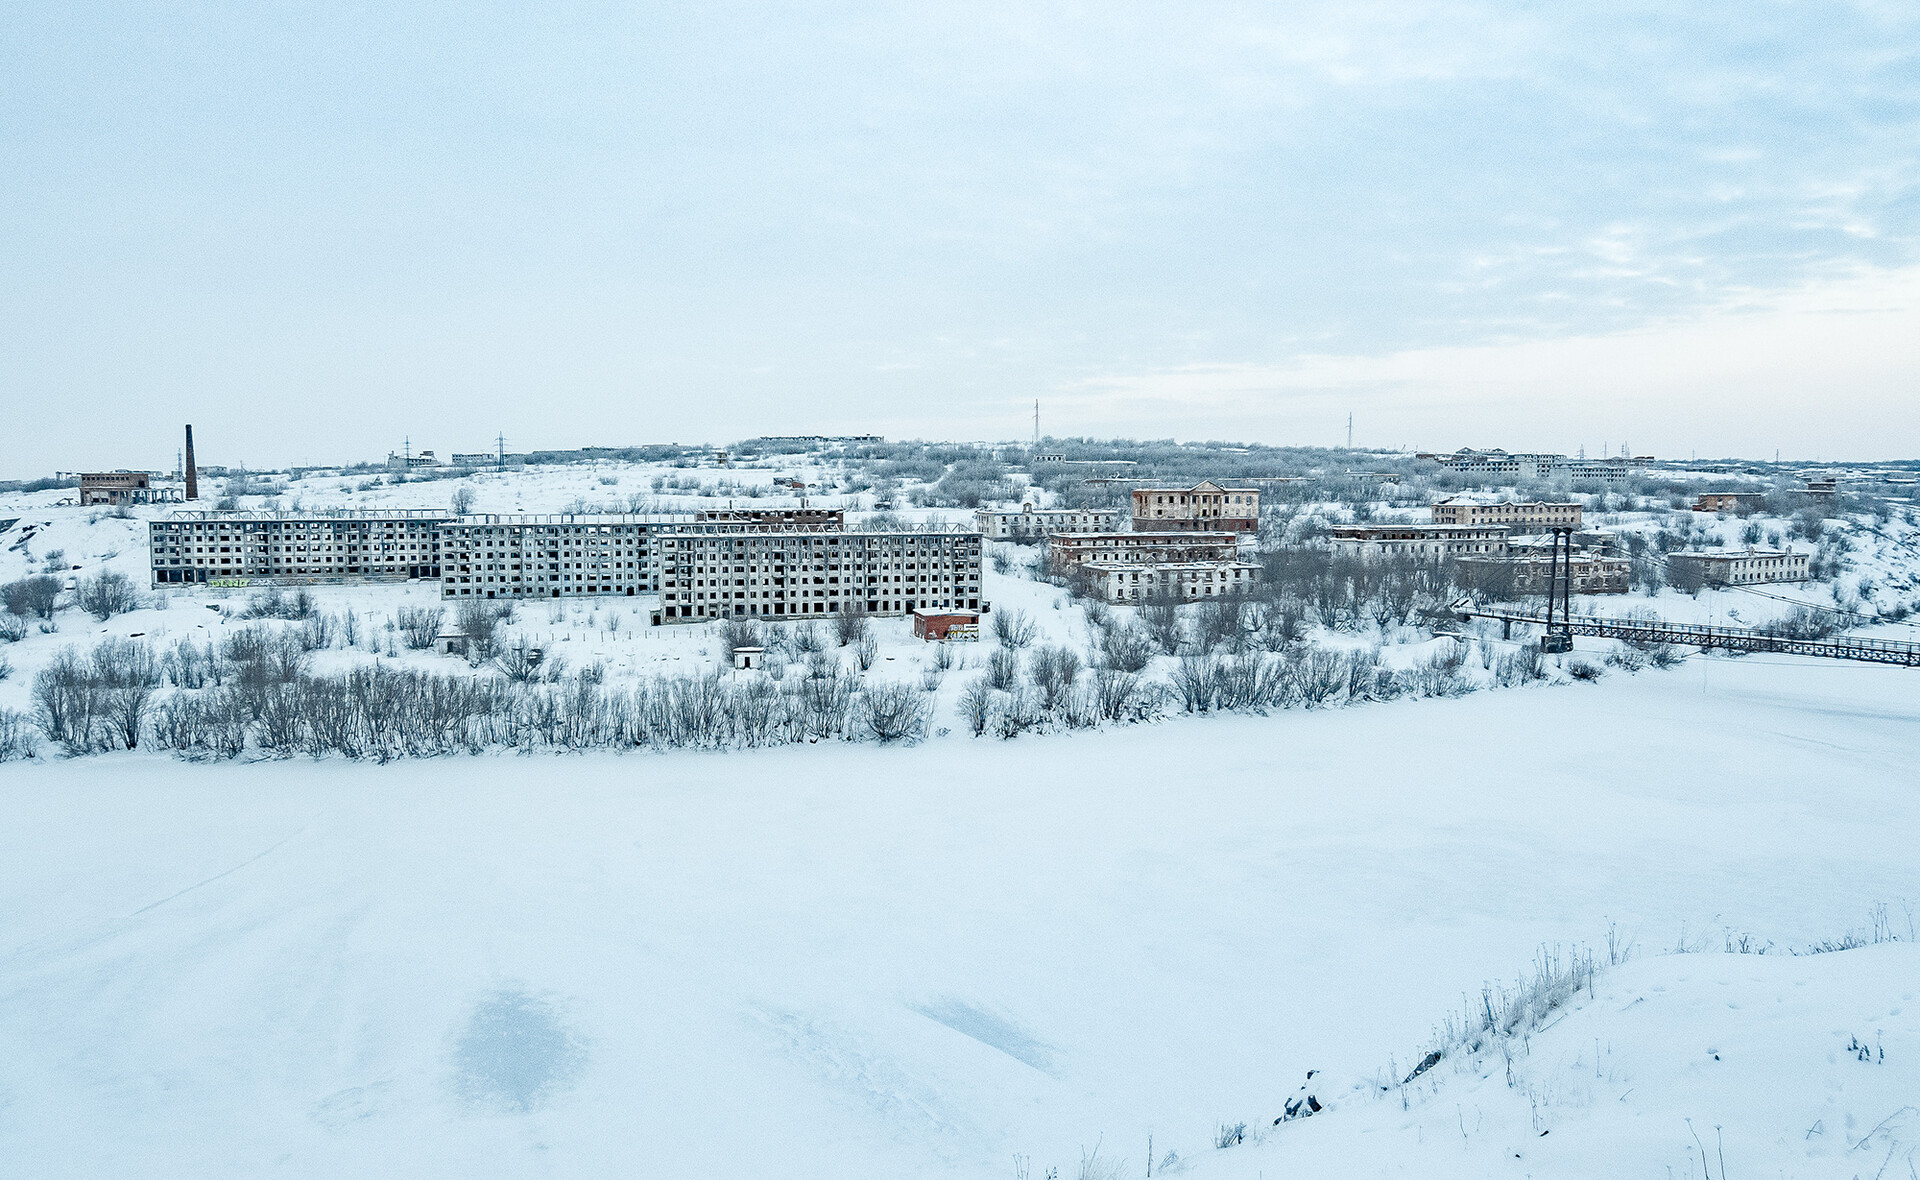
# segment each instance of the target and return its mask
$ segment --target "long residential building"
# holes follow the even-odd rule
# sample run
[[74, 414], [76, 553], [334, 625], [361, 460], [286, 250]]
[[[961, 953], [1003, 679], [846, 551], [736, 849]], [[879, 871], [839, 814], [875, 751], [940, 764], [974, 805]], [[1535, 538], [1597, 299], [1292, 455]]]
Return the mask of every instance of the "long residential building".
[[981, 609], [982, 536], [972, 531], [928, 531], [755, 533], [734, 535], [679, 532], [659, 538], [663, 622], [696, 622], [720, 618], [820, 618], [857, 610], [876, 615], [906, 615], [923, 608]]
[[1455, 497], [1434, 503], [1431, 508], [1432, 524], [1455, 526], [1505, 526], [1515, 533], [1540, 531], [1559, 526], [1578, 528], [1582, 527], [1582, 505], [1577, 502], [1486, 502], [1463, 497]]
[[1147, 564], [1132, 562], [1090, 562], [1083, 567], [1098, 595], [1105, 601], [1116, 603], [1135, 603], [1155, 601], [1191, 601], [1249, 592], [1260, 581], [1261, 567], [1256, 563], [1236, 561], [1210, 561], [1206, 562], [1166, 562]]
[[1127, 516], [1121, 509], [1041, 509], [1028, 506], [1016, 509], [980, 509], [975, 512], [975, 529], [991, 540], [1034, 540], [1069, 532], [1111, 532], [1119, 530]]
[[[1463, 584], [1504, 594], [1521, 595], [1545, 594], [1554, 581], [1553, 560], [1546, 556], [1468, 557], [1458, 560], [1458, 578]], [[1563, 569], [1570, 567], [1573, 593], [1586, 594], [1626, 593], [1630, 587], [1631, 564], [1628, 560], [1596, 554], [1575, 552], [1563, 564]]]
[[150, 574], [154, 586], [193, 584], [246, 584], [257, 581], [291, 585], [432, 579], [440, 577], [440, 528], [452, 519], [450, 513], [427, 510], [377, 510], [315, 513], [213, 512], [178, 512], [149, 524]]
[[1237, 532], [1257, 532], [1260, 492], [1257, 488], [1246, 486], [1223, 487], [1211, 481], [1203, 481], [1190, 488], [1155, 486], [1133, 488], [1131, 492], [1133, 526], [1136, 531], [1188, 531], [1225, 530]]
[[666, 534], [735, 535], [805, 531], [839, 531], [840, 512], [762, 511], [637, 514], [481, 515], [450, 520], [440, 530], [443, 561], [442, 597], [524, 598], [529, 597], [632, 596], [657, 593], [661, 588], [659, 537]]
[[1054, 569], [1064, 571], [1092, 562], [1117, 562], [1129, 564], [1236, 560], [1239, 555], [1240, 534], [1226, 531], [1201, 532], [1114, 532], [1062, 533], [1049, 537], [1049, 562]]
[[1693, 552], [1667, 554], [1666, 561], [1669, 571], [1696, 572], [1707, 585], [1744, 585], [1762, 583], [1803, 581], [1809, 577], [1809, 558], [1807, 554], [1783, 550], [1748, 549], [1741, 551], [1715, 553]]
[[1334, 527], [1329, 534], [1332, 546], [1338, 552], [1369, 559], [1393, 556], [1409, 556], [1426, 560], [1475, 556], [1504, 556], [1508, 549], [1508, 528], [1504, 526], [1463, 526], [1432, 524], [1368, 524]]

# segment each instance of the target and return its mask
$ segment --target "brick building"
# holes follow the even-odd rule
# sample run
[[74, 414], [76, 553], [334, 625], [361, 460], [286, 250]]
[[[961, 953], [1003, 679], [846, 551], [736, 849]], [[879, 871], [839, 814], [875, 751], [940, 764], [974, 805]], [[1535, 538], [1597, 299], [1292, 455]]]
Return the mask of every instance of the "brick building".
[[1140, 486], [1131, 491], [1133, 526], [1136, 531], [1193, 531], [1224, 530], [1236, 532], [1257, 532], [1259, 512], [1259, 490], [1243, 486], [1223, 487], [1211, 481], [1203, 481], [1190, 488]]

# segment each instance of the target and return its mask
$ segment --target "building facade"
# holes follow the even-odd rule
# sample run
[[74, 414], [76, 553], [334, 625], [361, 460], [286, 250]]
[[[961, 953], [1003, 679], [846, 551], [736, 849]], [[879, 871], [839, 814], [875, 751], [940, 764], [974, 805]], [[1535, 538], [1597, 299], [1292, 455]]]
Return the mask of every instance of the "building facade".
[[1049, 538], [1049, 560], [1053, 569], [1064, 572], [1093, 562], [1113, 562], [1131, 564], [1156, 564], [1174, 562], [1232, 561], [1238, 559], [1241, 534], [1227, 531], [1201, 532], [1143, 532], [1059, 533]]
[[1578, 528], [1582, 527], [1582, 504], [1575, 502], [1491, 503], [1455, 497], [1434, 504], [1431, 508], [1432, 522], [1437, 525], [1480, 527], [1485, 526], [1505, 526], [1513, 533], [1536, 532], [1559, 526]]
[[443, 598], [532, 598], [651, 595], [661, 591], [660, 536], [678, 533], [730, 536], [803, 531], [838, 531], [839, 512], [817, 514], [830, 525], [817, 525], [801, 514], [704, 512], [657, 514], [476, 515], [448, 521], [441, 529]]
[[1809, 577], [1809, 558], [1806, 554], [1783, 550], [1750, 549], [1721, 553], [1670, 553], [1665, 560], [1671, 571], [1697, 573], [1706, 585], [1742, 585], [1762, 583], [1803, 581]]
[[150, 472], [115, 471], [111, 472], [84, 472], [79, 474], [79, 493], [78, 502], [82, 505], [126, 505], [150, 503], [165, 499], [178, 499], [178, 492], [152, 487]]
[[[1554, 573], [1551, 558], [1542, 556], [1512, 556], [1496, 558], [1470, 557], [1459, 559], [1459, 582], [1484, 589], [1496, 587], [1514, 595], [1544, 595], [1552, 584]], [[1570, 556], [1572, 592], [1579, 594], [1625, 593], [1630, 589], [1631, 563], [1625, 559], [1589, 553], [1576, 553]]]
[[1099, 597], [1110, 603], [1135, 603], [1169, 600], [1187, 602], [1248, 592], [1259, 583], [1262, 568], [1256, 563], [1236, 561], [1211, 562], [1166, 562], [1150, 564], [1131, 562], [1092, 562], [1083, 567]]
[[1768, 500], [1764, 493], [1750, 492], [1713, 492], [1700, 494], [1692, 506], [1693, 511], [1704, 512], [1745, 514], [1764, 510]]
[[1211, 481], [1203, 481], [1190, 488], [1140, 486], [1131, 490], [1133, 526], [1136, 531], [1184, 531], [1221, 530], [1252, 533], [1258, 530], [1259, 490], [1243, 486], [1223, 487]]
[[1425, 560], [1473, 557], [1505, 556], [1508, 550], [1508, 528], [1504, 526], [1459, 526], [1435, 524], [1383, 524], [1335, 527], [1329, 534], [1332, 546], [1336, 552], [1365, 559], [1376, 559], [1392, 556], [1409, 556]]
[[1121, 509], [1038, 509], [1028, 506], [1017, 509], [978, 509], [975, 514], [975, 528], [986, 538], [998, 540], [1034, 540], [1069, 532], [1113, 532], [1119, 530], [1127, 518]]
[[874, 615], [906, 615], [923, 608], [980, 610], [982, 537], [971, 531], [819, 532], [724, 534], [678, 532], [660, 537], [660, 594], [664, 623], [688, 623], [723, 618], [791, 619], [832, 617], [853, 608]]
[[152, 585], [298, 585], [401, 581], [440, 578], [440, 529], [452, 517], [439, 511], [395, 510], [298, 514], [230, 512], [181, 512], [149, 524], [150, 570]]

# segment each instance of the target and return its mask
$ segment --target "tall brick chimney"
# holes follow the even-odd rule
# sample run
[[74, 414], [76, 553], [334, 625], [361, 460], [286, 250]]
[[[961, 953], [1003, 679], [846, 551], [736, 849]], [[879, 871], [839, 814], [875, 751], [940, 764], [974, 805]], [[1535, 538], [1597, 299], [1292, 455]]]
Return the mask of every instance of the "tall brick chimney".
[[185, 429], [185, 453], [184, 457], [185, 499], [190, 501], [197, 498], [197, 471], [194, 453], [192, 426], [188, 424]]

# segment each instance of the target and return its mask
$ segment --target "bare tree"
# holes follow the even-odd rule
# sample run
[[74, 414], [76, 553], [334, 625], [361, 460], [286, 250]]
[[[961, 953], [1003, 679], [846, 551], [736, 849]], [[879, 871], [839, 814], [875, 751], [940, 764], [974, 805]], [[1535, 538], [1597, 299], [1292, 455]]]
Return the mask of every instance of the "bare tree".
[[471, 485], [463, 482], [455, 487], [450, 498], [450, 506], [453, 513], [457, 516], [464, 516], [470, 513], [475, 501], [475, 491]]
[[1164, 654], [1178, 653], [1183, 637], [1175, 599], [1157, 596], [1140, 607], [1140, 621], [1148, 635]]
[[1006, 692], [1013, 691], [1018, 684], [1019, 668], [1019, 658], [1015, 652], [1004, 648], [993, 650], [989, 657], [987, 678], [992, 688]]
[[853, 645], [853, 650], [857, 665], [862, 672], [869, 670], [873, 665], [878, 655], [879, 647], [876, 637], [869, 632], [861, 635]]
[[846, 646], [859, 640], [869, 633], [867, 614], [864, 603], [856, 600], [848, 600], [842, 604], [842, 609], [833, 619], [837, 641], [842, 646]]

